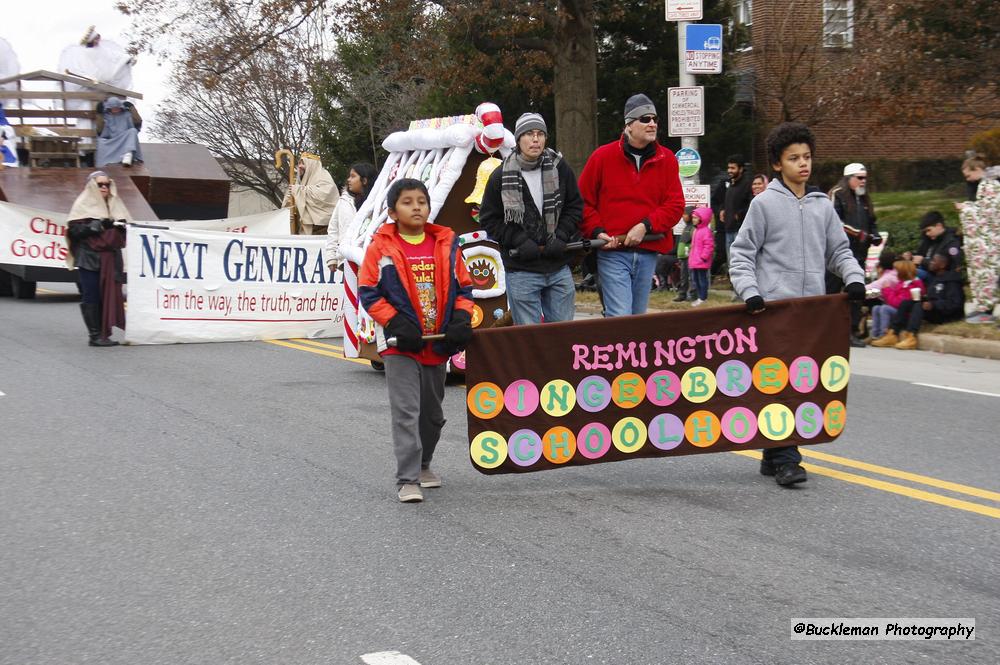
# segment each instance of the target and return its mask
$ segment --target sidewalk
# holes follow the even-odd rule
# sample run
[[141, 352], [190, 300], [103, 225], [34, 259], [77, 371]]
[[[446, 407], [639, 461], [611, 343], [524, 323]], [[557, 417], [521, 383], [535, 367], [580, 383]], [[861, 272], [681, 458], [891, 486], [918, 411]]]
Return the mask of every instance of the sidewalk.
[[[978, 339], [952, 334], [945, 334], [934, 332], [925, 332], [918, 335], [919, 350], [987, 359], [1000, 360], [1000, 340]], [[708, 307], [732, 303], [733, 291], [726, 289], [711, 288], [709, 294]], [[576, 319], [600, 317], [600, 308], [598, 304], [580, 303], [580, 294], [578, 290]], [[685, 307], [679, 303], [676, 308], [665, 308], [650, 306], [649, 313], [656, 313], [681, 310]], [[967, 314], [971, 312], [971, 306], [966, 304]], [[674, 296], [675, 292], [669, 291], [670, 298]], [[1000, 319], [1000, 312], [995, 311]], [[985, 326], [994, 324], [979, 324]]]

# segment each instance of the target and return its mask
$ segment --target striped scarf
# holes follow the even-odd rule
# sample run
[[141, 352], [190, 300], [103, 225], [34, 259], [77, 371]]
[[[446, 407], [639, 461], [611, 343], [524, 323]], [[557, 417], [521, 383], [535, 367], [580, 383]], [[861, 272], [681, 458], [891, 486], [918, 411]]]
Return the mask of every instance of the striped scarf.
[[[504, 223], [523, 225], [531, 238], [543, 240], [554, 233], [562, 206], [557, 166], [562, 159], [562, 155], [550, 149], [545, 149], [538, 161], [530, 162], [524, 159], [518, 151], [512, 154], [503, 162], [501, 182], [501, 198], [504, 209]], [[545, 222], [544, 234], [540, 225], [534, 222], [529, 226], [525, 226], [525, 217], [524, 194], [521, 187], [526, 187], [521, 175], [522, 170], [533, 170], [540, 167], [542, 171], [543, 208], [542, 217]]]

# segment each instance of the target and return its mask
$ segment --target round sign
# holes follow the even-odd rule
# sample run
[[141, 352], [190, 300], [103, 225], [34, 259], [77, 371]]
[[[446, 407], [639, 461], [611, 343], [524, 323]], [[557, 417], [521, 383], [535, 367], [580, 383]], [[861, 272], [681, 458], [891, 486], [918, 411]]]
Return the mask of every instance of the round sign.
[[678, 164], [680, 177], [685, 178], [692, 177], [697, 174], [700, 169], [701, 163], [701, 159], [698, 151], [692, 148], [682, 148], [675, 153]]

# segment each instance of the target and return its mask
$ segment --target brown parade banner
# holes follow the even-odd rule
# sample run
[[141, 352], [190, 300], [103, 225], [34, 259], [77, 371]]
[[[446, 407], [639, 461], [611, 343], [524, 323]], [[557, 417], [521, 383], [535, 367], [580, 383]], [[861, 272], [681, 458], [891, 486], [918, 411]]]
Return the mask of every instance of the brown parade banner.
[[740, 306], [526, 326], [477, 330], [467, 352], [466, 378], [470, 457], [474, 467], [485, 474], [534, 472], [564, 466], [595, 464], [642, 457], [659, 457], [830, 442], [842, 433], [846, 422], [846, 399], [849, 376], [849, 309], [844, 294], [769, 302], [765, 311], [752, 317]]

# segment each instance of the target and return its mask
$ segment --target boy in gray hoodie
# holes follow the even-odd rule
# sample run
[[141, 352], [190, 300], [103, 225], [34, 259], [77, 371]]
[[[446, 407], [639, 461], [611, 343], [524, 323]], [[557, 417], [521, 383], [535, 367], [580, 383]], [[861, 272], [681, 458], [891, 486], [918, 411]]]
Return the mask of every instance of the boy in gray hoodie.
[[[745, 303], [750, 314], [758, 314], [766, 310], [766, 301], [825, 294], [825, 271], [829, 269], [843, 280], [849, 300], [863, 301], [865, 296], [864, 273], [850, 250], [848, 238], [829, 198], [816, 188], [808, 186], [815, 143], [814, 134], [802, 123], [784, 123], [774, 128], [767, 138], [768, 160], [777, 173], [764, 192], [753, 198], [745, 219], [732, 246], [730, 276], [735, 292]], [[801, 454], [796, 446], [764, 449], [760, 472], [773, 477], [780, 486], [788, 487], [807, 480], [806, 470], [801, 467]]]

